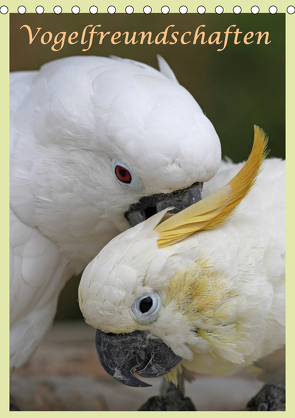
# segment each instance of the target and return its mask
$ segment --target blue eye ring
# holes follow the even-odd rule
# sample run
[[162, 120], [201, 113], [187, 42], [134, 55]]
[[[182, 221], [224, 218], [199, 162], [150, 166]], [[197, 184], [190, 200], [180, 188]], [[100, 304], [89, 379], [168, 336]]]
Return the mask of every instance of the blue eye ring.
[[113, 171], [117, 180], [121, 186], [131, 188], [129, 189], [136, 190], [140, 190], [142, 186], [140, 178], [138, 177], [128, 165], [118, 160], [113, 160], [112, 164], [113, 168]]
[[153, 292], [142, 296], [135, 301], [131, 307], [131, 314], [134, 320], [138, 323], [142, 325], [146, 325], [151, 323], [155, 321], [158, 317], [159, 312], [162, 306], [161, 299], [157, 293]]

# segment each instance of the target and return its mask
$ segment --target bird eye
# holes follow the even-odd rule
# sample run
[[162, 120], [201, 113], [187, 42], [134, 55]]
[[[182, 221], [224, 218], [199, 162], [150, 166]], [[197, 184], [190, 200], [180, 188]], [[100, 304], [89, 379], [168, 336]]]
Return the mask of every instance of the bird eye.
[[159, 296], [156, 292], [151, 294], [145, 295], [137, 299], [134, 303], [131, 308], [131, 313], [135, 321], [140, 324], [144, 325], [149, 324], [153, 322], [157, 319], [162, 304]]
[[112, 164], [115, 175], [117, 179], [122, 186], [127, 187], [134, 190], [138, 190], [141, 189], [141, 181], [139, 177], [125, 164], [118, 160], [113, 160]]
[[153, 304], [153, 300], [152, 298], [148, 296], [141, 300], [141, 302], [139, 304], [139, 308], [141, 313], [143, 313], [147, 312], [152, 308]]
[[127, 184], [131, 183], [132, 177], [130, 172], [124, 167], [120, 165], [116, 165], [115, 169], [115, 173], [118, 179], [122, 182]]

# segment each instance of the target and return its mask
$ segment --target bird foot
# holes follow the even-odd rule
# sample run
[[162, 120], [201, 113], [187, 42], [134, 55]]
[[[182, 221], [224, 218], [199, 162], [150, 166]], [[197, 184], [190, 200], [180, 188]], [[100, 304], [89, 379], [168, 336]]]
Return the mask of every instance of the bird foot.
[[250, 410], [265, 411], [285, 411], [285, 390], [281, 385], [266, 384], [260, 391], [256, 396], [255, 396], [248, 402], [247, 406]]
[[189, 397], [183, 398], [176, 398], [169, 396], [153, 396], [139, 408], [139, 411], [196, 411], [196, 409]]
[[169, 387], [165, 389], [165, 393], [159, 396], [155, 396], [148, 399], [139, 409], [139, 411], [196, 411], [196, 409], [189, 397], [184, 397], [182, 391], [172, 383], [168, 383]]

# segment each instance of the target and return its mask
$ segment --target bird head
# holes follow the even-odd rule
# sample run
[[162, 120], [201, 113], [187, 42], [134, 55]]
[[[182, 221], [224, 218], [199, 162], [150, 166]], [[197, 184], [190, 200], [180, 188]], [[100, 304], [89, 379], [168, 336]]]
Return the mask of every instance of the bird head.
[[[214, 343], [219, 351], [227, 353], [233, 342], [233, 318], [238, 309], [236, 301], [239, 296], [239, 290], [224, 273], [202, 255], [202, 248], [198, 240], [199, 232], [216, 228], [228, 220], [239, 203], [245, 197], [255, 181], [265, 155], [266, 141], [263, 131], [255, 127], [254, 144], [249, 158], [238, 174], [226, 185], [209, 196], [163, 221], [168, 210], [166, 209], [131, 229], [114, 238], [85, 269], [79, 287], [79, 305], [86, 321], [96, 329], [96, 344], [98, 356], [103, 366], [109, 374], [123, 383], [132, 386], [148, 386], [136, 377], [134, 371], [142, 377], [154, 377], [163, 375], [173, 371], [179, 363], [186, 364], [194, 360], [194, 355], [205, 353], [214, 333], [219, 335]], [[241, 362], [243, 357], [240, 353], [231, 354], [235, 362]], [[218, 334], [217, 330], [222, 322], [222, 334]], [[236, 338], [241, 338], [242, 332]]]
[[[33, 194], [36, 205], [28, 211], [26, 223], [36, 225], [47, 236], [52, 239], [64, 232], [63, 237], [68, 240], [68, 234], [72, 229], [71, 242], [84, 242], [81, 238], [82, 232], [88, 238], [98, 228], [98, 220], [104, 219], [117, 233], [135, 225], [167, 207], [174, 207], [174, 213], [201, 199], [202, 183], [213, 177], [219, 167], [221, 156], [220, 142], [213, 126], [189, 92], [178, 83], [172, 71], [161, 57], [159, 57], [160, 71], [131, 60], [95, 57], [70, 57], [48, 63], [37, 73], [28, 96], [22, 104], [21, 120], [16, 121], [16, 128], [26, 138], [18, 146], [21, 160], [28, 158], [27, 166], [31, 167], [30, 180], [33, 184], [21, 180], [23, 173], [12, 174], [12, 183], [17, 182], [11, 196], [12, 207], [20, 206], [18, 195], [25, 188], [28, 194]], [[31, 136], [37, 137], [37, 144], [28, 151]]]

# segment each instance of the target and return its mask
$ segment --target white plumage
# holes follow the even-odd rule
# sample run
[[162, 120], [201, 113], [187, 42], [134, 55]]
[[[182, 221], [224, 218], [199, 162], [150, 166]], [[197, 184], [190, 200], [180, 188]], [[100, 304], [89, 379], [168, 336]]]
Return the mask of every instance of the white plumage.
[[[113, 239], [85, 269], [79, 287], [79, 303], [86, 321], [94, 327], [107, 333], [132, 333], [137, 330], [148, 333], [161, 340], [178, 356], [182, 358], [181, 364], [186, 368], [199, 373], [225, 375], [234, 373], [247, 366], [255, 364], [264, 370], [263, 380], [269, 383], [282, 384], [284, 380], [285, 306], [285, 162], [278, 159], [269, 159], [264, 161], [256, 184], [238, 206], [231, 219], [213, 229], [200, 231], [174, 244], [162, 247], [158, 243], [161, 229], [156, 228], [165, 212], [160, 213]], [[236, 175], [243, 165], [223, 162], [216, 176], [204, 186], [204, 198], [225, 185]], [[140, 312], [140, 301], [152, 299], [150, 320], [147, 310]], [[182, 230], [180, 225], [175, 230]], [[140, 367], [136, 365], [139, 375]]]
[[[196, 182], [208, 181], [216, 172], [220, 161], [220, 146], [218, 137], [213, 127], [191, 95], [177, 83], [175, 76], [163, 59], [159, 58], [160, 72], [146, 65], [128, 60], [93, 57], [73, 57], [55, 61], [43, 66], [40, 71], [11, 73], [11, 193], [11, 370], [21, 366], [39, 344], [54, 318], [58, 296], [67, 279], [80, 272], [107, 242], [129, 226], [123, 214], [142, 197], [185, 188]], [[118, 163], [128, 168], [132, 175], [132, 182], [127, 184], [120, 183], [113, 172]]]

